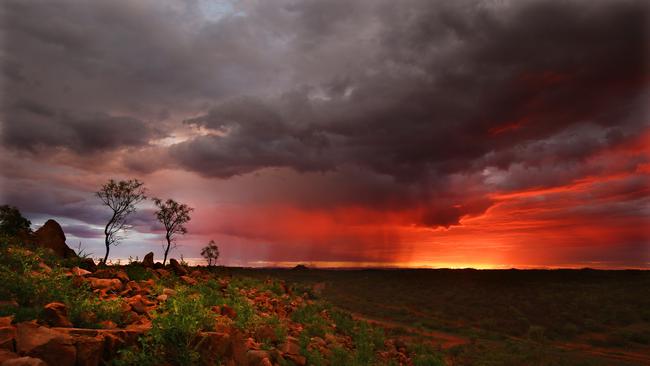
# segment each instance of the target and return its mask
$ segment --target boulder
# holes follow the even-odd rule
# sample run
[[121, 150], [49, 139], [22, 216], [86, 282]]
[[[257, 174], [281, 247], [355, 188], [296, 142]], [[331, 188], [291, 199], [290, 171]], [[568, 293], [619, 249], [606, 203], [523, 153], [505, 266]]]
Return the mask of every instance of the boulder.
[[[110, 330], [106, 329], [90, 329], [68, 328], [52, 328], [55, 330], [73, 338], [75, 346], [79, 353], [77, 360], [77, 364], [82, 365], [93, 365], [93, 363], [85, 363], [84, 358], [88, 358], [92, 362], [97, 359], [97, 353], [102, 360], [101, 364], [106, 364], [116, 356], [118, 350], [128, 347], [136, 345], [138, 338], [142, 333], [142, 331], [121, 329]], [[101, 348], [98, 342], [101, 342]]]
[[79, 336], [74, 338], [77, 355], [77, 366], [96, 366], [100, 365], [103, 356], [104, 346], [104, 338], [100, 335], [92, 337], [86, 336]]
[[226, 316], [230, 318], [231, 319], [235, 319], [237, 316], [237, 314], [235, 310], [229, 306], [228, 305], [224, 305], [220, 307], [220, 312], [222, 316]]
[[186, 284], [192, 286], [192, 285], [196, 285], [198, 282], [194, 278], [184, 275], [185, 276], [180, 276], [180, 279]]
[[49, 328], [40, 326], [34, 322], [24, 322], [17, 324], [16, 350], [21, 355], [39, 358], [51, 365], [64, 366], [74, 366], [76, 362], [76, 349], [72, 337]]
[[169, 264], [172, 270], [179, 276], [184, 276], [188, 274], [188, 272], [176, 259], [172, 258], [171, 258], [169, 262]]
[[218, 361], [222, 360], [231, 354], [231, 338], [229, 334], [224, 332], [201, 332], [198, 336], [198, 350], [201, 355], [203, 360], [208, 364], [217, 364]]
[[154, 253], [152, 252], [150, 252], [146, 254], [142, 261], [142, 265], [146, 268], [153, 268], [154, 266]]
[[49, 366], [42, 359], [30, 357], [18, 357], [16, 358], [12, 358], [2, 362], [1, 366]]
[[12, 314], [12, 316], [8, 316], [0, 317], [0, 327], [9, 326], [11, 325], [14, 317]]
[[103, 292], [112, 291], [120, 291], [123, 286], [122, 282], [118, 279], [115, 278], [111, 279], [104, 279], [93, 277], [87, 277], [88, 281], [89, 281], [92, 288], [96, 290], [99, 290]]
[[132, 310], [139, 314], [143, 314], [151, 310], [156, 303], [147, 299], [141, 295], [136, 295], [132, 297], [127, 299], [126, 300], [127, 304], [132, 308]]
[[79, 267], [76, 267], [72, 268], [71, 272], [74, 276], [83, 277], [84, 277], [89, 275], [93, 273], [89, 271], [81, 268]]
[[81, 259], [79, 266], [80, 267], [91, 272], [93, 272], [97, 270], [97, 266], [92, 258], [86, 257], [88, 258], [85, 258]]
[[265, 365], [265, 359], [268, 365], [270, 356], [269, 352], [264, 350], [248, 350], [246, 356], [247, 360], [247, 364], [251, 366], [260, 366]]
[[77, 254], [72, 249], [67, 246], [65, 235], [60, 225], [54, 220], [49, 219], [42, 227], [35, 231], [34, 235], [35, 243], [38, 246], [51, 249], [57, 256], [64, 258], [78, 258]]
[[44, 306], [43, 312], [44, 320], [50, 325], [56, 327], [72, 327], [73, 325], [69, 319], [66, 305], [60, 302], [53, 302], [48, 304]]
[[2, 326], [0, 329], [0, 350], [2, 349], [10, 351], [14, 351], [15, 349], [16, 328], [12, 326]]
[[4, 364], [2, 363], [8, 360], [17, 358], [20, 356], [19, 355], [12, 351], [0, 348], [0, 365]]

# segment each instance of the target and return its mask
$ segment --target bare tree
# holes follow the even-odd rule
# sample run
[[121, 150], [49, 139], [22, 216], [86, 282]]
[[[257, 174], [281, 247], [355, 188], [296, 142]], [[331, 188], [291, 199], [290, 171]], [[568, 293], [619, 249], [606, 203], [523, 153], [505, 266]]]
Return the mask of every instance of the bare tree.
[[201, 250], [201, 254], [208, 262], [208, 266], [212, 266], [212, 262], [214, 259], [215, 265], [219, 255], [219, 249], [214, 240], [211, 240], [208, 245]]
[[163, 265], [165, 264], [168, 254], [171, 249], [176, 247], [176, 237], [178, 234], [183, 235], [187, 233], [187, 229], [184, 225], [191, 220], [189, 213], [194, 210], [185, 204], [181, 204], [171, 199], [167, 199], [164, 203], [160, 198], [154, 198], [153, 200], [158, 209], [155, 214], [157, 218], [164, 226], [166, 233], [165, 237], [167, 242], [165, 247]]
[[127, 222], [127, 217], [136, 211], [135, 206], [140, 202], [146, 199], [146, 190], [141, 182], [136, 179], [117, 182], [111, 178], [96, 194], [103, 204], [109, 207], [112, 211], [112, 216], [104, 228], [106, 252], [102, 263], [106, 264], [108, 258], [111, 245], [116, 245], [125, 237], [119, 233], [125, 233], [130, 227]]

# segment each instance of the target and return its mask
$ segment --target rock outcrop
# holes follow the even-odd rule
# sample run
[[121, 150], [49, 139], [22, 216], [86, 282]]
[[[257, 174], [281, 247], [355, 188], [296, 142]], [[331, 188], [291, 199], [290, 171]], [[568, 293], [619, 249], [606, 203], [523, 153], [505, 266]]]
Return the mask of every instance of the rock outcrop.
[[153, 268], [154, 266], [154, 253], [152, 252], [150, 252], [146, 254], [142, 261], [142, 265], [146, 268]]
[[52, 250], [55, 254], [62, 258], [73, 258], [78, 257], [74, 250], [68, 247], [65, 235], [60, 225], [54, 220], [50, 219], [40, 228], [34, 232], [33, 238], [36, 245]]

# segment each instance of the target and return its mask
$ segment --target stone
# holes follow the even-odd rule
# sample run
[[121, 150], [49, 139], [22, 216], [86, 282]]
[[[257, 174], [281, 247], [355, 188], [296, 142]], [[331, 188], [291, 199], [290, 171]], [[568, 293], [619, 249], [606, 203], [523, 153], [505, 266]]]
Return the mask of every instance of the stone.
[[40, 326], [34, 322], [25, 322], [17, 324], [16, 351], [21, 355], [39, 358], [51, 365], [64, 366], [74, 366], [76, 362], [76, 350], [72, 337], [68, 335], [49, 328]]
[[206, 364], [217, 364], [218, 361], [222, 360], [232, 353], [231, 344], [231, 339], [230, 334], [223, 332], [201, 332], [198, 336], [198, 350]]
[[74, 338], [77, 356], [76, 366], [96, 366], [100, 365], [103, 356], [104, 346], [104, 338], [100, 335], [94, 336], [96, 337], [80, 336]]
[[146, 268], [153, 268], [154, 266], [154, 253], [152, 252], [150, 252], [146, 254], [142, 261], [142, 266], [144, 266]]
[[96, 290], [101, 290], [102, 292], [115, 291], [119, 291], [123, 288], [123, 284], [120, 280], [115, 278], [109, 279], [105, 279], [93, 277], [87, 277], [87, 279], [90, 283], [91, 287]]
[[116, 323], [110, 320], [106, 320], [99, 322], [99, 324], [103, 329], [115, 329], [119, 326]]
[[170, 275], [169, 271], [168, 271], [164, 269], [160, 268], [161, 269], [156, 269], [155, 271], [159, 276], [160, 277], [165, 278], [163, 277], [168, 277]]
[[198, 283], [194, 278], [184, 275], [185, 276], [180, 276], [180, 279], [186, 284], [192, 286], [197, 284]]
[[73, 325], [69, 319], [66, 305], [60, 302], [53, 302], [48, 304], [44, 306], [43, 312], [44, 320], [50, 325], [56, 327], [72, 327]]
[[71, 271], [72, 274], [79, 277], [84, 277], [89, 275], [93, 273], [89, 271], [81, 268], [79, 267], [73, 267]]
[[19, 355], [12, 351], [5, 349], [0, 348], [0, 365], [2, 365], [5, 361], [19, 357]]
[[172, 258], [171, 258], [169, 262], [169, 264], [172, 270], [179, 276], [184, 276], [188, 274], [188, 272], [176, 259]]
[[164, 267], [164, 265], [160, 262], [155, 262], [153, 268], [153, 269], [157, 270], [158, 269], [163, 269]]
[[26, 357], [22, 357], [14, 358], [2, 362], [1, 366], [47, 366], [49, 365], [40, 358]]
[[153, 305], [154, 307], [155, 302], [149, 300], [141, 295], [136, 295], [126, 299], [126, 303], [132, 308], [132, 310], [139, 314], [143, 314], [150, 310]]
[[246, 355], [247, 363], [248, 365], [253, 366], [259, 366], [263, 365], [264, 360], [269, 361], [270, 355], [268, 351], [262, 350], [248, 350]]
[[[97, 329], [63, 328], [52, 328], [52, 329], [69, 336], [76, 340], [81, 339], [88, 340], [83, 338], [95, 338], [103, 341], [103, 354], [102, 359], [105, 361], [109, 361], [117, 355], [117, 351], [124, 348], [136, 345], [138, 342], [138, 338], [143, 332], [139, 330], [115, 329], [116, 330]], [[85, 346], [91, 348], [93, 341]], [[79, 358], [76, 362], [80, 362], [84, 361]]]
[[123, 271], [118, 271], [115, 275], [115, 277], [124, 283], [126, 283], [130, 282], [130, 279], [128, 275]]
[[285, 354], [284, 357], [288, 360], [294, 363], [295, 365], [300, 366], [305, 366], [307, 362], [306, 358], [305, 357], [301, 355], [291, 354]]
[[163, 294], [170, 296], [175, 296], [177, 292], [175, 290], [167, 288], [164, 288], [163, 290]]
[[36, 245], [50, 249], [58, 256], [62, 258], [78, 258], [77, 254], [72, 249], [67, 246], [65, 235], [60, 225], [54, 220], [49, 219], [42, 227], [35, 231], [34, 236]]
[[231, 319], [235, 319], [237, 316], [237, 314], [235, 310], [229, 306], [228, 305], [224, 305], [220, 307], [220, 312], [222, 316], [226, 316], [230, 318]]
[[10, 326], [12, 324], [14, 317], [13, 315], [9, 316], [0, 317], [0, 327]]
[[14, 351], [15, 350], [16, 328], [10, 325], [8, 326], [4, 326], [0, 327], [0, 348], [5, 350]]
[[91, 272], [95, 272], [97, 270], [97, 266], [92, 258], [88, 257], [82, 259], [79, 265], [81, 268], [87, 270]]
[[300, 353], [300, 347], [297, 339], [293, 337], [289, 336], [287, 336], [284, 343], [281, 345], [280, 349], [283, 353], [288, 354], [299, 355]]

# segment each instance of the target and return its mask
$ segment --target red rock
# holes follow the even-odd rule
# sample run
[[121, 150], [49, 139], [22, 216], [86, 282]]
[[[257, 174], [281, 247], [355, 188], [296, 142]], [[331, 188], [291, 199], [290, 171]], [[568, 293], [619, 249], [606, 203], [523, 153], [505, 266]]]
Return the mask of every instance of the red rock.
[[156, 269], [155, 272], [156, 273], [162, 278], [167, 277], [170, 275], [169, 271], [168, 271], [164, 269], [160, 268], [161, 269]]
[[123, 271], [118, 271], [115, 275], [115, 277], [124, 283], [128, 283], [130, 280], [128, 275]]
[[198, 283], [195, 279], [188, 276], [180, 276], [180, 278], [185, 284], [190, 285], [190, 286], [195, 285]]
[[42, 359], [30, 357], [20, 357], [16, 358], [13, 358], [6, 361], [2, 362], [1, 366], [47, 366], [49, 365], [42, 360]]
[[281, 345], [280, 349], [283, 353], [287, 354], [298, 355], [300, 354], [300, 347], [297, 339], [293, 337], [289, 336], [287, 336], [284, 343]]
[[52, 268], [45, 263], [44, 262], [40, 262], [39, 261], [38, 266], [41, 270], [41, 271], [46, 273], [50, 273], [52, 272]]
[[98, 366], [101, 362], [104, 349], [104, 339], [100, 334], [94, 337], [82, 336], [75, 337], [74, 339], [77, 355], [77, 359], [76, 366]]
[[300, 366], [305, 366], [307, 362], [306, 358], [305, 357], [301, 355], [289, 354], [285, 354], [284, 357], [288, 360], [294, 363], [295, 365]]
[[16, 328], [12, 326], [2, 326], [0, 329], [0, 349], [6, 350], [13, 351], [15, 350]]
[[19, 354], [33, 357], [40, 358], [48, 364], [60, 366], [74, 366], [76, 361], [76, 349], [74, 345], [72, 337], [68, 335], [49, 328], [40, 326], [33, 322], [25, 322], [17, 324], [16, 349]]
[[179, 276], [184, 276], [188, 274], [188, 272], [176, 259], [172, 258], [171, 258], [169, 262], [169, 265], [172, 270]]
[[78, 267], [74, 267], [71, 271], [73, 275], [81, 277], [87, 276], [91, 274], [92, 274], [92, 272], [82, 269]]
[[223, 332], [201, 332], [198, 337], [198, 350], [201, 355], [203, 360], [208, 364], [217, 364], [217, 361], [222, 360], [231, 354], [231, 339], [230, 334]]
[[146, 268], [153, 268], [154, 266], [154, 253], [152, 252], [150, 252], [146, 254], [142, 261], [142, 265]]
[[127, 304], [137, 313], [141, 314], [145, 313], [150, 310], [153, 305], [155, 305], [155, 302], [149, 300], [141, 295], [136, 295], [132, 297], [127, 299], [126, 300]]
[[73, 326], [71, 322], [68, 318], [67, 308], [66, 305], [60, 302], [53, 302], [48, 304], [44, 306], [43, 312], [44, 320], [50, 325], [56, 327], [71, 327]]
[[0, 365], [2, 365], [4, 361], [6, 361], [10, 359], [18, 358], [20, 356], [19, 355], [12, 351], [5, 349], [0, 348]]
[[259, 366], [264, 365], [263, 361], [269, 362], [270, 355], [268, 351], [262, 350], [248, 350], [246, 356], [247, 360], [247, 364], [251, 366]]
[[164, 288], [163, 290], [163, 294], [170, 296], [175, 296], [177, 292], [175, 290], [167, 288]]
[[9, 326], [12, 324], [14, 318], [13, 314], [12, 316], [8, 316], [0, 317], [0, 327]]
[[67, 246], [65, 235], [60, 225], [56, 221], [49, 219], [42, 227], [35, 231], [34, 236], [35, 242], [38, 246], [50, 249], [58, 256], [64, 258], [74, 258], [78, 257], [76, 253], [72, 249]]
[[117, 328], [117, 324], [114, 322], [110, 320], [106, 320], [99, 322], [99, 324], [103, 329], [115, 329]]
[[80, 267], [91, 272], [95, 272], [97, 270], [97, 266], [94, 261], [93, 259], [88, 257], [89, 258], [84, 258], [81, 260]]
[[223, 305], [222, 307], [221, 305], [220, 311], [222, 316], [226, 316], [232, 319], [235, 319], [237, 316], [237, 314], [235, 310], [229, 306], [227, 305]]
[[91, 288], [104, 292], [111, 291], [120, 291], [123, 287], [122, 282], [118, 279], [104, 279], [93, 277], [87, 277], [87, 280], [90, 282]]

